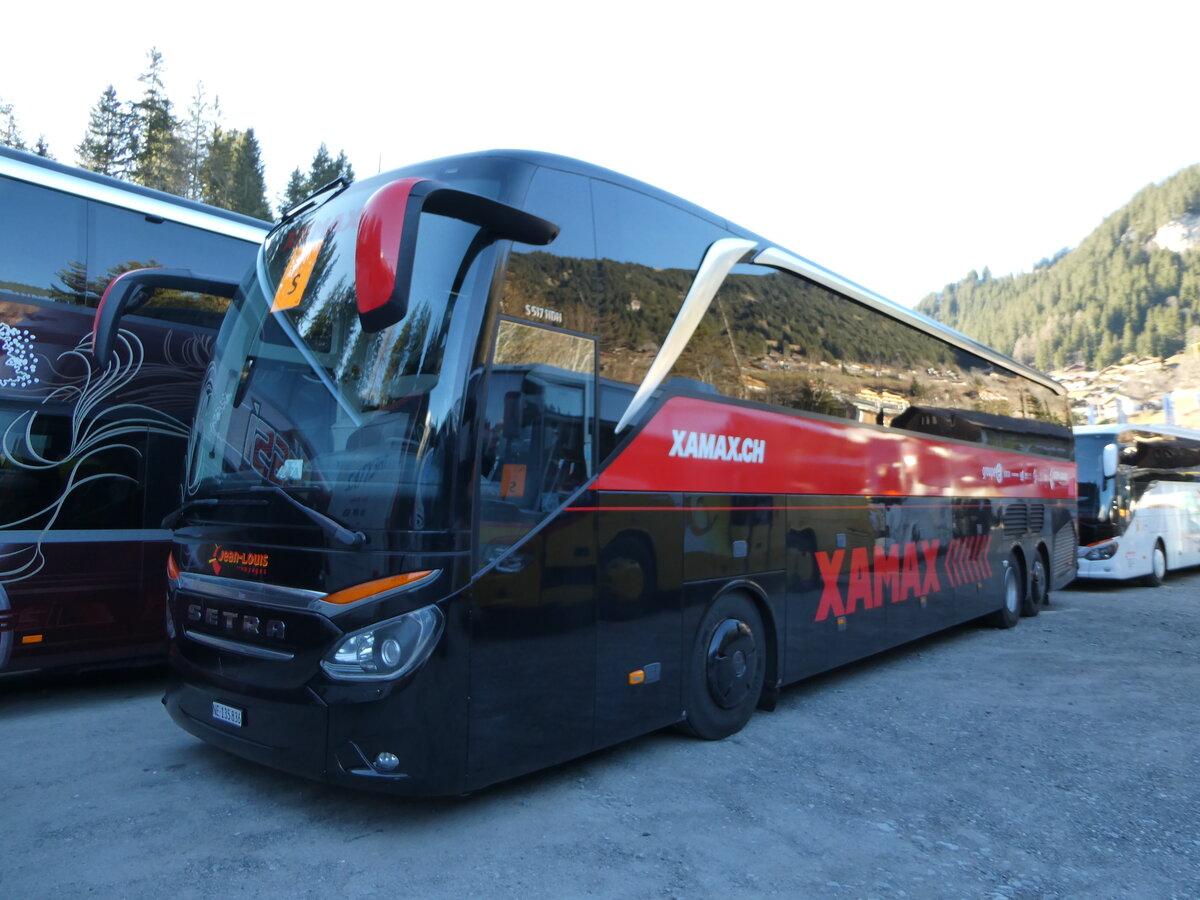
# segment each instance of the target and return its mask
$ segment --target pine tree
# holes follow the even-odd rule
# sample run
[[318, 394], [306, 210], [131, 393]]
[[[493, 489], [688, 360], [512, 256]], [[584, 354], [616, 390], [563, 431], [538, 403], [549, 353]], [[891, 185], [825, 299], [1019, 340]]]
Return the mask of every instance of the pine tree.
[[308, 195], [307, 181], [298, 166], [291, 174], [283, 196], [280, 200], [280, 205], [284, 210], [298, 203]]
[[271, 211], [266, 196], [266, 187], [260, 150], [253, 127], [236, 136], [233, 147], [231, 173], [231, 188], [228, 209], [265, 220], [271, 219]]
[[313, 158], [307, 180], [308, 194], [336, 179], [339, 174], [337, 165], [329, 153], [326, 144], [322, 142]]
[[132, 175], [132, 168], [137, 149], [134, 116], [133, 110], [118, 100], [114, 87], [110, 84], [103, 92], [98, 102], [91, 110], [88, 128], [82, 141], [76, 148], [78, 166], [87, 170], [128, 180]]
[[292, 206], [304, 199], [315, 191], [340, 178], [352, 183], [355, 177], [353, 169], [344, 151], [340, 151], [336, 159], [331, 156], [326, 145], [323, 141], [314, 156], [307, 176], [303, 175], [299, 168], [295, 169], [289, 179], [281, 204], [285, 208]]
[[230, 208], [234, 162], [234, 148], [238, 133], [234, 131], [227, 132], [218, 126], [213, 128], [206, 145], [204, 162], [201, 173], [201, 192], [200, 199], [205, 203], [222, 208]]
[[183, 194], [186, 188], [182, 164], [182, 143], [177, 134], [178, 123], [172, 112], [172, 105], [165, 92], [163, 77], [165, 67], [161, 53], [154, 47], [149, 52], [149, 67], [138, 80], [145, 85], [144, 97], [135, 104], [138, 130], [138, 142], [133, 179], [144, 186], [177, 194]]
[[45, 139], [44, 134], [39, 136], [32, 150], [37, 156], [48, 159], [54, 160], [55, 158], [50, 150], [49, 146]]
[[218, 113], [218, 102], [209, 103], [205, 95], [203, 83], [199, 82], [188, 110], [188, 119], [182, 123], [180, 142], [184, 197], [196, 200], [202, 199], [204, 192], [203, 182], [210, 137], [216, 126], [216, 117]]
[[0, 145], [7, 146], [20, 150], [27, 149], [21, 136], [12, 105], [7, 104], [0, 100]]

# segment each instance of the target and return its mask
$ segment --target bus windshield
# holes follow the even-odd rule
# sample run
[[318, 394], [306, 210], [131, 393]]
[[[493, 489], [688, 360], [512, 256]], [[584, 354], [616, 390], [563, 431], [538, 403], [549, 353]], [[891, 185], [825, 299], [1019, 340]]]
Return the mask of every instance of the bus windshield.
[[475, 317], [455, 310], [487, 280], [484, 270], [489, 254], [471, 246], [479, 227], [439, 215], [422, 213], [408, 310], [401, 320], [378, 332], [365, 331], [359, 319], [354, 283], [357, 211], [371, 186], [356, 185], [271, 234], [225, 321], [201, 396], [189, 465], [189, 494], [199, 496], [272, 484], [308, 507], [360, 531], [445, 529], [449, 527], [446, 472], [467, 365], [464, 357], [474, 348]]
[[1102, 459], [1104, 446], [1113, 440], [1108, 436], [1076, 436], [1076, 452], [1079, 512], [1082, 517], [1092, 520], [1107, 519], [1108, 511], [1111, 505], [1114, 486], [1114, 479], [1106, 479], [1103, 473]]

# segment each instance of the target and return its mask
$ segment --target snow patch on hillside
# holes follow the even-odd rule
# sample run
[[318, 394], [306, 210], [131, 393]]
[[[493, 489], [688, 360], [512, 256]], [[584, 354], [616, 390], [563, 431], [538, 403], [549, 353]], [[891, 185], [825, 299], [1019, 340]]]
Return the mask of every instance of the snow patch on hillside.
[[1177, 253], [1182, 253], [1186, 251], [1200, 249], [1200, 214], [1188, 214], [1172, 220], [1159, 228], [1150, 240], [1150, 245]]

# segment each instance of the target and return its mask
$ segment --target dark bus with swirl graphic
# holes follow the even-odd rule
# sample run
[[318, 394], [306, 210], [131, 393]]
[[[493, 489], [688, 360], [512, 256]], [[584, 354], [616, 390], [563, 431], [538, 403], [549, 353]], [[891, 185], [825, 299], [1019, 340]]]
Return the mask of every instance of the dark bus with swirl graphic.
[[150, 266], [226, 279], [250, 266], [268, 224], [0, 147], [0, 673], [166, 656], [162, 606], [170, 532], [161, 522], [179, 504], [184, 456], [196, 395], [228, 298], [174, 289], [145, 291], [115, 340], [116, 350], [104, 365], [95, 364], [92, 349], [93, 314], [113, 277]]
[[562, 157], [523, 151], [495, 151], [431, 161], [349, 185], [334, 183], [285, 215], [267, 240], [225, 318], [199, 400], [172, 559], [168, 607], [172, 672], [164, 702], [182, 728], [237, 755], [310, 778], [387, 792], [433, 794], [466, 792], [673, 724], [707, 740], [732, 735], [791, 682], [971, 619], [1011, 628], [1075, 574], [1075, 474], [1064, 392], [1051, 380], [681, 199], [613, 172]]

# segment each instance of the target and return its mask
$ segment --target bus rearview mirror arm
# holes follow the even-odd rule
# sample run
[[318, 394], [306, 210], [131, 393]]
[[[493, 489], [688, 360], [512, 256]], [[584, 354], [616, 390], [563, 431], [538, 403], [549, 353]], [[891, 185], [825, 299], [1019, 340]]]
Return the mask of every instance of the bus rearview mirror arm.
[[1103, 474], [1106, 480], [1113, 478], [1117, 474], [1118, 468], [1119, 450], [1116, 444], [1109, 443], [1103, 448], [1102, 457]]
[[238, 286], [237, 282], [194, 273], [188, 269], [147, 268], [128, 271], [117, 276], [108, 285], [95, 312], [92, 335], [92, 356], [98, 363], [106, 363], [113, 352], [123, 316], [146, 303], [157, 289], [168, 289], [233, 298]]
[[558, 236], [559, 228], [556, 224], [495, 200], [452, 188], [431, 179], [406, 178], [391, 182], [378, 189], [364, 204], [357, 228], [355, 254], [355, 289], [360, 321], [365, 332], [375, 333], [401, 321], [407, 312], [421, 213], [437, 214], [478, 226], [493, 240], [506, 239], [536, 246], [548, 245]]

